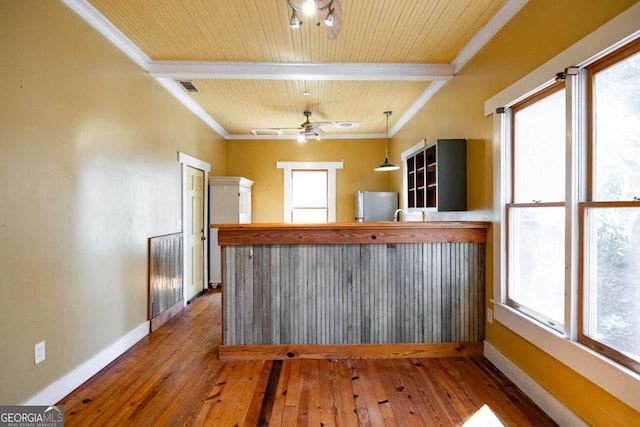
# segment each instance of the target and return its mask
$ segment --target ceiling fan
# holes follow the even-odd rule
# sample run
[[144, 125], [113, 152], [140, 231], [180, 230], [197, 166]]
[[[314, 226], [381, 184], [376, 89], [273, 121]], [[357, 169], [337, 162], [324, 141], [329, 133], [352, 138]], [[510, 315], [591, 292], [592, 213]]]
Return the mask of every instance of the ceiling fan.
[[[318, 17], [323, 19], [327, 32], [328, 39], [332, 40], [336, 39], [340, 31], [342, 24], [342, 10], [339, 0], [302, 0], [287, 0], [289, 6], [292, 10], [290, 24], [291, 28], [299, 28], [303, 23], [298, 14], [299, 13], [309, 16], [315, 13]], [[319, 27], [320, 22], [316, 23]]]
[[303, 113], [306, 119], [299, 127], [291, 128], [277, 128], [280, 129], [297, 129], [301, 130], [298, 137], [298, 141], [304, 143], [308, 142], [310, 138], [320, 139], [325, 133], [320, 127], [327, 125], [331, 125], [334, 123], [329, 121], [312, 122], [308, 119], [311, 117], [312, 113], [308, 110]]

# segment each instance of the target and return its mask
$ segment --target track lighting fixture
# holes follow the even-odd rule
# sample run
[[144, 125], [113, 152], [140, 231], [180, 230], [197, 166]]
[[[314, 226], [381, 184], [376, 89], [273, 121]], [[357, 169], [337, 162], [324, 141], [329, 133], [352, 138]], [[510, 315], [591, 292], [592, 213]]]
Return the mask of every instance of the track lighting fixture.
[[291, 28], [299, 28], [304, 23], [300, 18], [300, 13], [309, 17], [315, 14], [318, 16], [318, 20], [324, 22], [327, 29], [327, 35], [330, 40], [334, 40], [340, 31], [342, 19], [342, 11], [339, 0], [286, 0], [292, 11], [290, 22]]

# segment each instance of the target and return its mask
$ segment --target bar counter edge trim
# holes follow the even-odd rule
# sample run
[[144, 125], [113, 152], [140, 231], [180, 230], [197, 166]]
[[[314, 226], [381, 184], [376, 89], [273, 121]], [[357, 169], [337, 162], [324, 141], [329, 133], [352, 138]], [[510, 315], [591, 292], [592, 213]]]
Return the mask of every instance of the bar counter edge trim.
[[354, 223], [300, 224], [211, 224], [211, 229], [218, 229], [218, 243], [222, 246], [290, 244], [382, 244], [405, 243], [486, 243], [487, 228], [490, 226], [490, 222], [438, 221], [430, 222], [388, 222]]

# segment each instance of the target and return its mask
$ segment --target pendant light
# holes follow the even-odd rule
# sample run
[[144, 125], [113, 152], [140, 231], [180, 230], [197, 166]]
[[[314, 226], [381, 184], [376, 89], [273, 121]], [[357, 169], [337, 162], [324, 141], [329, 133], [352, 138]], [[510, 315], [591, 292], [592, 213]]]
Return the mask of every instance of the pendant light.
[[399, 169], [399, 166], [395, 164], [389, 162], [388, 153], [388, 127], [389, 117], [392, 113], [392, 111], [385, 111], [384, 113], [386, 116], [386, 132], [385, 151], [385, 155], [384, 162], [375, 168], [374, 171], [390, 171]]

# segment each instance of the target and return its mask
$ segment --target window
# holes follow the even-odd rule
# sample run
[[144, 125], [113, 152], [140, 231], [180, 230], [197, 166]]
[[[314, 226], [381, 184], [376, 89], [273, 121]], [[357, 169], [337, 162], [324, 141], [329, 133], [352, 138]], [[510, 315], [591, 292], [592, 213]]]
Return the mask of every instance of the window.
[[[495, 209], [500, 218], [492, 229], [494, 245], [493, 319], [634, 409], [640, 411], [638, 398], [640, 366], [637, 350], [640, 317], [639, 266], [640, 262], [637, 217], [640, 208], [638, 179], [640, 155], [638, 140], [640, 136], [638, 61], [640, 50], [640, 33], [636, 16], [640, 6], [630, 9], [597, 30], [489, 99], [485, 103], [485, 114], [493, 116], [495, 147], [500, 153], [494, 157]], [[511, 244], [519, 245], [511, 230], [518, 223], [528, 223], [528, 218], [513, 219], [521, 213], [530, 214], [522, 204], [529, 204], [539, 214], [541, 207], [536, 206], [552, 199], [529, 195], [514, 188], [519, 179], [514, 168], [531, 166], [513, 159], [513, 110], [530, 100], [532, 104], [544, 98], [545, 88], [552, 86], [557, 78], [564, 84], [566, 133], [564, 139], [565, 176], [558, 189], [565, 194], [557, 208], [564, 209], [563, 232], [557, 232], [564, 245], [564, 328], [555, 329], [509, 304], [508, 291], [516, 302], [520, 297], [508, 286], [515, 286], [511, 263], [526, 262], [527, 252], [514, 259]], [[537, 244], [540, 237], [520, 227], [520, 232]]]
[[324, 223], [328, 222], [328, 170], [291, 170], [291, 223]]
[[343, 162], [277, 162], [277, 168], [284, 170], [284, 212], [283, 219], [285, 223], [315, 223], [336, 222], [336, 170], [343, 168]]
[[[640, 373], [640, 102], [640, 39], [581, 68], [572, 84], [573, 96], [567, 97], [564, 81], [551, 84], [506, 109], [509, 146], [508, 178], [505, 204], [506, 292], [502, 301], [522, 313], [589, 347], [621, 364]], [[572, 117], [572, 132], [567, 132], [566, 117]], [[579, 138], [579, 128], [589, 129], [586, 138]], [[567, 202], [566, 197], [574, 188], [577, 195]], [[565, 312], [569, 307], [577, 307], [577, 315]], [[577, 161], [566, 162], [568, 153]], [[575, 247], [577, 254], [565, 255]], [[578, 320], [566, 326], [566, 319]]]
[[508, 262], [507, 303], [516, 309], [562, 332], [564, 322], [565, 290], [565, 203], [565, 95], [564, 84], [555, 84], [512, 107], [511, 167], [512, 177], [510, 202], [506, 206], [508, 246], [507, 251]]
[[582, 246], [584, 255], [582, 262], [583, 279], [581, 284], [579, 341], [640, 373], [640, 102], [640, 42], [636, 42], [587, 67], [590, 121], [588, 172], [588, 201], [580, 204]]

